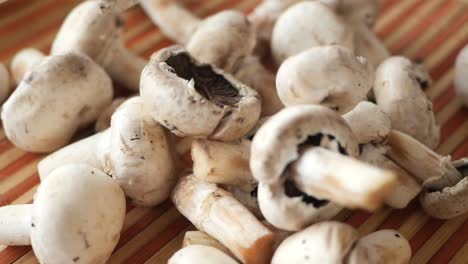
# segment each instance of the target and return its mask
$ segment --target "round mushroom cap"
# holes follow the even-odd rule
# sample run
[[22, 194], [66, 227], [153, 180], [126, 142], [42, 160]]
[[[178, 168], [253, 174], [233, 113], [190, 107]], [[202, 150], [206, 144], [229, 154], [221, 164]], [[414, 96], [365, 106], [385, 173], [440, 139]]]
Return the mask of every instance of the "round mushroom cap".
[[457, 56], [455, 67], [455, 72], [454, 77], [455, 87], [457, 94], [465, 106], [468, 107], [468, 45], [466, 45], [460, 52]]
[[303, 230], [292, 235], [283, 241], [277, 249], [272, 260], [271, 264], [280, 264], [289, 263], [293, 264], [306, 263], [344, 263], [346, 256], [353, 245], [358, 238], [358, 234], [356, 230], [349, 225], [332, 221], [315, 224]]
[[353, 31], [345, 21], [330, 8], [326, 5], [317, 1], [304, 1], [294, 5], [289, 8], [280, 16], [275, 25], [273, 30], [271, 44], [272, 52], [275, 62], [279, 65], [287, 58], [315, 46], [333, 45], [339, 45], [354, 50], [354, 35]]
[[106, 68], [116, 53], [120, 51], [119, 45], [121, 45], [120, 41], [116, 41], [120, 38], [120, 31], [123, 25], [123, 21], [116, 15], [112, 9], [102, 9], [98, 1], [85, 1], [74, 8], [65, 19], [51, 47], [51, 54], [60, 54], [71, 50], [81, 52], [87, 55], [97, 63]]
[[432, 103], [424, 92], [431, 84], [431, 79], [428, 72], [424, 69], [422, 65], [411, 62], [409, 59], [399, 56], [395, 56], [387, 59], [379, 65], [376, 71], [374, 86], [373, 88], [378, 106], [389, 115], [392, 122], [392, 128], [400, 131], [412, 136], [431, 148], [435, 148], [438, 145], [440, 136], [440, 127], [437, 125], [435, 116], [432, 107]]
[[168, 264], [238, 264], [238, 262], [233, 259], [229, 256], [220, 250], [210, 246], [198, 245], [190, 245], [192, 246], [185, 247], [179, 250], [168, 260]]
[[404, 237], [404, 236], [397, 231], [393, 230], [381, 230], [365, 236], [358, 240], [347, 259], [347, 264], [377, 263], [405, 264], [409, 263], [411, 256], [411, 248], [409, 242]]
[[10, 80], [9, 73], [7, 69], [4, 64], [0, 62], [0, 105], [5, 101], [10, 93]]
[[285, 108], [267, 120], [264, 124], [257, 132], [253, 139], [251, 151], [250, 167], [254, 178], [263, 183], [270, 184], [278, 183], [281, 179], [284, 172], [288, 165], [299, 158], [298, 147], [303, 146], [319, 146], [331, 149], [342, 154], [349, 155], [356, 158], [359, 154], [359, 149], [357, 140], [347, 123], [334, 111], [322, 106], [314, 105], [298, 105]]
[[110, 149], [104, 159], [105, 169], [120, 185], [126, 194], [138, 205], [151, 206], [157, 205], [168, 198], [172, 189], [175, 185], [177, 180], [175, 176], [174, 166], [169, 143], [164, 130], [144, 109], [142, 101], [140, 97], [134, 97], [123, 103], [112, 116], [110, 134]]
[[262, 214], [268, 222], [277, 228], [290, 231], [298, 231], [311, 224], [330, 219], [338, 214], [342, 210], [341, 206], [327, 200], [322, 200], [306, 194], [302, 192], [296, 187], [292, 181], [287, 181], [274, 184], [267, 184], [259, 183], [258, 188], [258, 202]]
[[143, 101], [151, 116], [158, 122], [175, 134], [182, 137], [189, 136], [226, 141], [238, 139], [248, 133], [253, 127], [259, 118], [261, 109], [261, 102], [256, 91], [244, 85], [222, 71], [207, 64], [202, 64], [197, 61], [185, 50], [179, 46], [173, 46], [161, 50], [152, 56], [151, 61], [142, 72], [140, 90]]
[[66, 54], [52, 56], [43, 60], [41, 64], [28, 73], [20, 84], [3, 106], [3, 110], [1, 114], [6, 135], [15, 145], [24, 150], [32, 152], [50, 152], [58, 149], [67, 144], [77, 129], [94, 121], [107, 105], [111, 103], [113, 94], [112, 83], [110, 79], [103, 69], [86, 56], [78, 53], [64, 53]]
[[33, 68], [41, 63], [41, 61], [47, 56], [38, 50], [33, 48], [27, 48], [23, 49], [16, 53], [11, 62], [10, 68], [15, 84], [19, 84], [27, 72]]
[[232, 71], [234, 67], [238, 64], [239, 60], [251, 54], [255, 46], [256, 37], [254, 29], [244, 14], [238, 11], [227, 10], [217, 13], [207, 18], [199, 25], [187, 44], [187, 49], [198, 61], [210, 64], [227, 72]]
[[446, 186], [439, 186], [440, 182], [444, 180], [443, 178], [450, 177], [452, 175], [445, 175], [438, 179], [433, 180], [429, 179], [424, 182], [424, 190], [420, 197], [421, 204], [426, 213], [427, 213], [433, 217], [440, 219], [450, 219], [465, 213], [468, 211], [468, 158], [464, 158], [452, 163], [462, 176], [461, 180], [454, 185], [448, 185], [448, 181]]
[[286, 106], [302, 104], [319, 104], [333, 109], [343, 114], [355, 107], [358, 103], [364, 99], [373, 85], [374, 77], [372, 68], [363, 57], [356, 57], [352, 51], [346, 48], [338, 46], [322, 46], [311, 48], [287, 59], [283, 63], [279, 68], [276, 80], [277, 90], [280, 99]]
[[33, 214], [31, 226], [31, 239], [33, 250], [41, 263], [57, 264], [68, 263], [105, 263], [115, 247], [119, 239], [125, 215], [125, 197], [121, 188], [105, 173], [86, 165], [71, 164], [63, 166], [55, 170], [41, 183], [35, 196]]

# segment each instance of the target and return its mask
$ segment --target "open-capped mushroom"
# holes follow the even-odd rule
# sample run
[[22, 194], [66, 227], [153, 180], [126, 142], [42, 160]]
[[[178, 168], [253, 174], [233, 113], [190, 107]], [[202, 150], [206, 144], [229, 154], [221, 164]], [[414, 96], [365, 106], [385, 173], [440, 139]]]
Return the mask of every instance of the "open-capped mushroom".
[[40, 263], [60, 264], [65, 263], [105, 263], [111, 254], [119, 239], [125, 216], [125, 197], [120, 187], [104, 173], [94, 168], [84, 165], [71, 164], [56, 169], [51, 174], [39, 187], [32, 205], [11, 205], [0, 208], [0, 217], [2, 224], [0, 228], [0, 244], [15, 245], [32, 245], [34, 252]]
[[305, 1], [296, 4], [287, 9], [279, 18], [274, 27], [272, 37], [271, 44], [272, 54], [278, 66], [286, 59], [312, 47], [335, 44], [349, 48], [352, 52], [354, 49], [354, 34], [352, 29], [346, 23], [344, 19], [338, 15], [328, 6], [318, 1]]
[[354, 108], [358, 103], [364, 99], [371, 88], [374, 80], [372, 69], [365, 59], [361, 57], [356, 57], [351, 50], [338, 46], [322, 46], [308, 49], [293, 56], [284, 61], [278, 71], [276, 81], [279, 98], [286, 106], [301, 104], [319, 104], [333, 109], [341, 113], [345, 113]]
[[455, 67], [455, 72], [454, 76], [455, 86], [456, 92], [459, 97], [465, 106], [468, 107], [468, 45], [466, 45], [460, 52], [457, 56]]
[[5, 65], [0, 62], [0, 105], [5, 101], [10, 93], [10, 80], [9, 73]]
[[145, 105], [153, 118], [178, 136], [191, 136], [225, 141], [238, 139], [248, 133], [255, 124], [259, 117], [261, 108], [261, 102], [256, 92], [222, 71], [207, 64], [200, 63], [196, 60], [185, 50], [178, 46], [174, 46], [161, 50], [152, 56], [150, 63], [143, 69], [140, 91]]
[[212, 247], [217, 249], [223, 252], [227, 255], [232, 256], [232, 254], [229, 250], [228, 248], [227, 248], [218, 241], [206, 233], [201, 231], [187, 231], [184, 236], [182, 244], [182, 247], [188, 247], [194, 245], [200, 245]]
[[116, 110], [127, 98], [123, 97], [118, 97], [113, 100], [111, 104], [106, 107], [102, 112], [97, 119], [95, 123], [95, 131], [97, 132], [101, 132], [105, 130], [110, 127], [110, 125], [111, 117]]
[[13, 58], [11, 62], [10, 68], [15, 84], [20, 84], [27, 72], [33, 69], [37, 65], [39, 65], [43, 60], [47, 56], [38, 50], [33, 48], [27, 48], [19, 51]]
[[74, 51], [81, 52], [87, 55], [106, 70], [112, 78], [126, 87], [134, 91], [138, 91], [141, 71], [147, 63], [147, 61], [135, 55], [125, 48], [122, 37], [121, 30], [124, 23], [114, 9], [103, 9], [97, 0], [83, 2], [71, 11], [63, 23], [52, 45], [51, 54], [58, 54], [69, 51]]
[[112, 178], [118, 182], [128, 196], [138, 205], [149, 206], [157, 205], [169, 197], [171, 190], [176, 182], [173, 161], [170, 147], [163, 128], [149, 116], [143, 107], [140, 97], [133, 97], [120, 106], [112, 117], [110, 129], [75, 143], [51, 154], [40, 162], [38, 166], [41, 179], [48, 177], [48, 173], [57, 166], [67, 163], [82, 163], [89, 164], [98, 168], [109, 174]]
[[242, 263], [268, 263], [273, 253], [274, 235], [271, 231], [260, 223], [252, 213], [251, 213], [227, 192], [213, 184], [200, 181], [191, 175], [181, 179], [172, 194], [172, 200], [177, 209], [195, 225], [198, 229], [207, 233], [219, 241], [229, 249]]
[[[346, 122], [335, 112], [325, 107], [309, 105], [287, 107], [272, 117], [257, 131], [252, 144], [250, 165], [253, 175], [259, 182], [258, 197], [261, 210], [266, 219], [272, 224], [279, 228], [289, 230], [298, 230], [311, 223], [333, 217], [341, 208], [325, 199], [335, 200], [345, 206], [374, 209], [382, 203], [385, 196], [391, 191], [396, 177], [388, 172], [373, 167], [342, 155], [358, 156], [358, 143]], [[356, 182], [365, 183], [359, 191], [353, 186]], [[359, 173], [340, 173], [341, 168], [345, 171], [359, 171]], [[344, 195], [335, 196], [340, 193], [345, 194], [354, 193], [343, 200]], [[336, 166], [325, 165], [334, 161], [338, 161]], [[354, 177], [362, 177], [366, 180], [356, 181]], [[309, 158], [313, 159], [313, 163], [308, 163]], [[342, 154], [336, 154], [330, 151], [338, 152]], [[322, 183], [316, 184], [319, 179]], [[327, 160], [326, 164], [321, 162]]]
[[65, 54], [47, 57], [40, 65], [28, 73], [20, 84], [3, 106], [3, 110], [1, 114], [6, 135], [15, 145], [22, 149], [33, 152], [50, 152], [66, 145], [77, 129], [94, 121], [106, 106], [111, 103], [113, 93], [111, 80], [105, 72], [87, 56], [76, 53], [65, 53]]
[[431, 79], [428, 73], [421, 64], [417, 64], [404, 57], [390, 57], [380, 64], [376, 72], [375, 80], [373, 89], [377, 103], [382, 110], [388, 114], [392, 122], [392, 127], [414, 137], [428, 146], [433, 149], [439, 144], [440, 128], [436, 123], [436, 119], [432, 109], [432, 104], [424, 92], [431, 84]]
[[192, 246], [185, 247], [176, 252], [168, 261], [168, 264], [229, 264], [238, 264], [238, 262], [220, 250], [214, 247], [202, 245], [190, 245]]

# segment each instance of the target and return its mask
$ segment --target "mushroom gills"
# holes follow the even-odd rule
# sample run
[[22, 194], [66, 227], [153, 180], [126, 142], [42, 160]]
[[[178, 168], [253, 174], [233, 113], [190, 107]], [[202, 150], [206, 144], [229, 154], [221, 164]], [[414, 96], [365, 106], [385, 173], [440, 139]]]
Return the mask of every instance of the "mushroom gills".
[[221, 107], [226, 105], [231, 106], [235, 106], [241, 99], [239, 92], [229, 81], [220, 74], [216, 73], [211, 66], [207, 64], [201, 65], [197, 65], [193, 62], [188, 53], [180, 53], [170, 57], [165, 61], [174, 71], [176, 75], [188, 81], [193, 80], [196, 91], [202, 95], [206, 99]]

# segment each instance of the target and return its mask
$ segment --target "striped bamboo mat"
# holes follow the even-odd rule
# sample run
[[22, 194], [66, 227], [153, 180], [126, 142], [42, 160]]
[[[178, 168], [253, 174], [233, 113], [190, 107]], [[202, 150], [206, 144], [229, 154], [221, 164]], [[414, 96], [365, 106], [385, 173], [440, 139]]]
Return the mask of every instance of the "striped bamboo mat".
[[[402, 54], [413, 59], [422, 59], [429, 69], [435, 83], [427, 92], [433, 102], [438, 121], [442, 127], [442, 141], [437, 151], [445, 155], [450, 154], [456, 159], [468, 155], [468, 109], [462, 107], [454, 92], [453, 82], [453, 66], [456, 55], [464, 45], [468, 44], [468, 3], [460, 0], [383, 0], [381, 7], [381, 16], [374, 29], [393, 54]], [[446, 221], [432, 219], [422, 212], [416, 201], [404, 210], [383, 209], [373, 214], [360, 211], [341, 213], [337, 218], [355, 226], [361, 234], [366, 234], [378, 229], [390, 228], [397, 229], [409, 239], [413, 252], [412, 263], [468, 263], [468, 214]], [[128, 204], [127, 214], [121, 239], [108, 263], [165, 263], [172, 253], [180, 247], [184, 231], [192, 228], [187, 220], [180, 215], [168, 201], [156, 208], [139, 208]], [[80, 1], [76, 0], [11, 0], [0, 6], [0, 61], [8, 63], [17, 51], [25, 47], [35, 47], [47, 53], [56, 32], [67, 13]], [[39, 182], [36, 166], [41, 156], [23, 152], [13, 146], [5, 137], [4, 133], [0, 129], [0, 205], [30, 203]], [[148, 58], [154, 51], [171, 44], [149, 20], [140, 8], [134, 8], [126, 13], [125, 39], [128, 47], [135, 52]], [[200, 16], [206, 16], [222, 9], [236, 9], [248, 12], [261, 0], [185, 0], [187, 6]], [[38, 263], [30, 247], [0, 247], [0, 263]]]

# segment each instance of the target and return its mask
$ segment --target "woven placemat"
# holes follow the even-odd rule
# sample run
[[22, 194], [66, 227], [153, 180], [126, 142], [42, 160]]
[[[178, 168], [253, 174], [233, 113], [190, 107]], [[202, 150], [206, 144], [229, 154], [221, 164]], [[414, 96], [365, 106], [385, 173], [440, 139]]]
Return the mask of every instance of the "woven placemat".
[[[460, 0], [383, 0], [381, 7], [381, 15], [375, 27], [376, 32], [393, 54], [401, 54], [410, 58], [422, 60], [429, 69], [435, 84], [426, 92], [433, 101], [437, 119], [442, 128], [442, 138], [437, 151], [445, 155], [451, 154], [455, 160], [468, 155], [468, 110], [462, 106], [454, 91], [453, 82], [453, 68], [455, 57], [462, 47], [468, 43], [468, 4]], [[417, 201], [413, 201], [408, 208], [401, 210], [383, 209], [373, 214], [360, 211], [345, 211], [336, 218], [355, 226], [361, 234], [367, 234], [377, 229], [393, 228], [399, 230], [410, 242], [413, 252], [411, 263], [468, 263], [468, 213], [448, 221], [443, 221], [430, 218], [420, 208]], [[141, 208], [127, 204], [127, 214], [121, 239], [108, 263], [166, 263], [167, 259], [180, 247], [183, 234], [187, 229], [193, 229], [188, 221], [177, 212], [168, 201], [155, 208]], [[0, 6], [0, 61], [8, 63], [17, 51], [25, 47], [34, 47], [47, 52], [60, 25], [67, 13], [81, 1], [75, 0], [10, 0]], [[4, 133], [0, 129], [0, 205], [30, 203], [39, 182], [36, 167], [41, 156], [22, 151], [14, 147], [5, 137]], [[125, 13], [125, 39], [128, 47], [133, 51], [148, 58], [154, 51], [171, 44], [150, 21], [140, 8], [136, 7]], [[223, 9], [237, 9], [249, 13], [261, 0], [185, 0], [188, 7], [200, 16], [206, 16]], [[30, 247], [0, 247], [0, 263], [38, 263]]]

